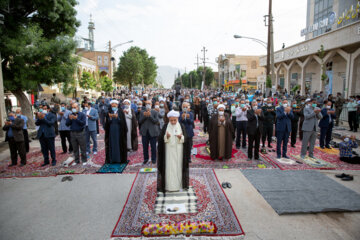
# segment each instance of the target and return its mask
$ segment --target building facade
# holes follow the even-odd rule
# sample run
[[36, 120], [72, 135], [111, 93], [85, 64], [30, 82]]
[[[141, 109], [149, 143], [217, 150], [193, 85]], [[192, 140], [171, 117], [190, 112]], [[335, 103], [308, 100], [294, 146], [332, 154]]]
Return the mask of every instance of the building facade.
[[[305, 31], [303, 28], [300, 33], [305, 36], [307, 40], [286, 48], [279, 50], [274, 53], [275, 65], [275, 82], [273, 82], [273, 87], [280, 91], [285, 90], [289, 91], [299, 89], [302, 94], [324, 91], [328, 94], [333, 94], [339, 92], [347, 97], [356, 94], [360, 94], [360, 19], [359, 15], [360, 9], [360, 5], [359, 1], [338, 0], [308, 0], [308, 6], [307, 21], [308, 25]], [[266, 66], [266, 56], [260, 57], [260, 66]], [[316, 22], [321, 14], [322, 22]], [[331, 16], [326, 14], [331, 10]]]
[[225, 90], [232, 91], [236, 91], [240, 88], [244, 90], [257, 89], [258, 87], [257, 80], [258, 76], [263, 75], [265, 70], [264, 67], [259, 66], [259, 56], [243, 56], [232, 54], [219, 55], [219, 57], [215, 59], [218, 64], [219, 80], [219, 85], [224, 87]]

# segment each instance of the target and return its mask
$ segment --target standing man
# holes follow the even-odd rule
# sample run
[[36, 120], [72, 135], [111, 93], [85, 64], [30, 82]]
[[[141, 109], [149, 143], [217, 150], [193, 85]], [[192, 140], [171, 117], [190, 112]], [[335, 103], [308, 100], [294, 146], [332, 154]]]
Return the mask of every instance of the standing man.
[[207, 97], [205, 101], [202, 102], [201, 107], [201, 116], [203, 123], [203, 129], [204, 133], [207, 133], [208, 132], [209, 122], [209, 117], [207, 108], [210, 103], [210, 101], [208, 97]]
[[322, 118], [321, 112], [320, 114], [321, 109], [317, 108], [316, 99], [310, 100], [312, 99], [307, 99], [305, 102], [306, 105], [304, 109], [304, 120], [302, 128], [303, 132], [303, 137], [302, 144], [301, 153], [300, 157], [304, 159], [309, 145], [309, 157], [313, 158], [314, 157], [313, 152], [316, 139], [317, 135], [317, 131], [318, 119]]
[[103, 127], [104, 129], [105, 116], [106, 118], [107, 112], [109, 107], [107, 103], [106, 105], [105, 98], [102, 96], [100, 100], [99, 107], [98, 105], [99, 111], [99, 115], [100, 123]]
[[[61, 140], [62, 150], [63, 150], [62, 154], [66, 154], [69, 149], [69, 153], [72, 153], [73, 150], [71, 142], [70, 129], [70, 127], [66, 125], [66, 122], [68, 118], [71, 113], [71, 111], [66, 108], [66, 104], [62, 102], [61, 106], [57, 119], [60, 123], [59, 130]], [[66, 142], [66, 138], [68, 140], [69, 148], [67, 148]]]
[[86, 136], [86, 151], [88, 156], [91, 152], [90, 145], [90, 137], [91, 137], [93, 144], [93, 152], [92, 150], [93, 155], [97, 155], [97, 134], [96, 121], [97, 121], [99, 117], [98, 112], [95, 108], [93, 108], [89, 102], [84, 102], [84, 108], [83, 112], [86, 116], [86, 124], [85, 128]]
[[271, 144], [273, 133], [273, 128], [275, 121], [276, 114], [275, 110], [275, 106], [273, 106], [271, 98], [264, 99], [264, 100], [266, 103], [267, 104], [262, 107], [262, 110], [264, 118], [263, 125], [262, 138], [263, 148], [265, 148], [266, 144], [265, 146], [266, 139], [267, 137], [268, 143], [268, 148], [272, 148]]
[[186, 157], [190, 160], [188, 161], [191, 162], [191, 151], [193, 144], [193, 139], [194, 133], [193, 129], [194, 121], [194, 116], [190, 109], [190, 104], [186, 102], [183, 102], [182, 106], [182, 110], [183, 110], [180, 114], [179, 121], [185, 128], [187, 134], [186, 135], [188, 139], [187, 138], [188, 145], [190, 149], [189, 154], [190, 155]]
[[27, 124], [28, 118], [24, 115], [22, 115], [22, 113], [20, 109], [17, 109], [16, 112], [16, 117], [19, 118], [19, 117], [24, 120], [24, 125], [23, 129], [24, 141], [26, 153], [30, 152], [29, 151], [29, 139], [28, 135]]
[[[294, 118], [293, 113], [291, 109], [288, 105], [288, 101], [286, 99], [282, 101], [282, 105], [280, 106], [276, 109], [276, 127], [277, 149], [277, 158], [289, 158], [287, 155], [287, 148], [288, 140], [291, 130], [291, 120]], [[281, 152], [281, 144], [282, 146], [282, 155]]]
[[[248, 122], [247, 115], [247, 108], [244, 101], [242, 99], [239, 106], [238, 104], [238, 106], [235, 111], [236, 121], [236, 128], [237, 132], [236, 141], [236, 148], [239, 149], [241, 144], [242, 146], [242, 148], [246, 148], [246, 142], [247, 122]], [[242, 145], [241, 142], [241, 134], [242, 136]]]
[[156, 153], [157, 149], [156, 148], [157, 138], [159, 135], [159, 127], [160, 123], [159, 121], [158, 112], [153, 109], [151, 109], [151, 100], [146, 100], [145, 105], [146, 109], [141, 111], [140, 115], [139, 124], [141, 124], [140, 133], [142, 137], [144, 160], [143, 164], [147, 164], [149, 160], [149, 154], [148, 149], [150, 143], [151, 149], [151, 159], [153, 164], [157, 163], [156, 162]]
[[138, 143], [137, 126], [138, 126], [134, 109], [132, 109], [131, 105], [131, 101], [127, 99], [126, 98], [123, 102], [123, 110], [125, 117], [127, 128], [127, 135], [126, 133], [127, 139], [127, 150], [130, 151], [137, 151], [138, 149]]
[[347, 103], [348, 113], [348, 119], [350, 130], [348, 131], [352, 131], [357, 132], [357, 107], [358, 105], [356, 101], [354, 96], [351, 96], [349, 102]]
[[19, 117], [15, 118], [13, 112], [9, 112], [9, 118], [5, 123], [5, 127], [4, 125], [3, 130], [7, 132], [6, 133], [5, 142], [8, 142], [10, 151], [11, 159], [11, 163], [8, 167], [16, 166], [17, 164], [18, 155], [20, 156], [21, 162], [21, 166], [27, 165], [26, 164], [26, 152], [25, 148], [23, 132], [24, 120]]
[[319, 123], [320, 131], [320, 147], [324, 150], [324, 146], [330, 149], [330, 144], [332, 132], [332, 130], [334, 123], [334, 119], [336, 118], [335, 111], [335, 110], [331, 108], [332, 102], [325, 99], [324, 103], [324, 107], [321, 111], [322, 118]]
[[261, 108], [259, 108], [257, 102], [254, 101], [252, 104], [252, 109], [247, 110], [247, 117], [248, 121], [247, 125], [248, 143], [248, 161], [251, 161], [253, 156], [253, 151], [254, 141], [255, 143], [254, 156], [255, 160], [259, 160], [259, 154], [260, 138], [262, 130], [262, 122], [264, 119]]
[[296, 100], [293, 100], [292, 103], [292, 109], [294, 117], [291, 121], [291, 129], [292, 127], [291, 134], [291, 147], [295, 148], [296, 140], [297, 136], [298, 126], [299, 119], [301, 115], [301, 109], [299, 105], [298, 107]]
[[71, 127], [70, 128], [71, 142], [73, 149], [75, 161], [72, 165], [74, 166], [75, 165], [80, 163], [80, 158], [79, 153], [81, 150], [81, 159], [83, 163], [83, 165], [87, 165], [86, 144], [86, 138], [84, 129], [86, 124], [86, 115], [83, 113], [79, 111], [79, 108], [78, 103], [73, 103], [72, 106], [72, 112], [68, 117], [66, 121], [66, 125]]
[[12, 111], [12, 104], [11, 100], [7, 94], [5, 101], [5, 106], [7, 114], [8, 113]]
[[197, 95], [194, 99], [194, 113], [195, 111], [194, 117], [194, 121], [196, 118], [201, 121], [201, 110], [200, 99]]
[[338, 92], [337, 95], [335, 102], [336, 116], [336, 122], [335, 126], [338, 126], [339, 124], [339, 120], [342, 110], [343, 106], [345, 102], [345, 101], [340, 92]]
[[39, 139], [41, 146], [41, 150], [44, 157], [44, 162], [41, 166], [45, 166], [49, 164], [49, 151], [52, 159], [52, 166], [56, 166], [55, 140], [55, 127], [54, 127], [56, 120], [56, 116], [50, 109], [48, 105], [44, 105], [42, 109], [44, 110], [40, 113], [39, 111], [37, 114], [37, 119], [35, 123], [39, 128], [37, 134], [37, 139]]

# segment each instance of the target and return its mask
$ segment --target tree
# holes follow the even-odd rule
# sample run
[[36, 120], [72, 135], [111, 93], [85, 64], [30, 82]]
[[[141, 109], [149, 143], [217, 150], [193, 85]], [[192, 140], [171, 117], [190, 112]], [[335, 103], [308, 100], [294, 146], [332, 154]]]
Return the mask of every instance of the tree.
[[[185, 73], [175, 79], [173, 87], [174, 86], [175, 86], [177, 82], [182, 83], [183, 88], [195, 88], [200, 89], [202, 84], [202, 81], [203, 67], [200, 67], [196, 70], [194, 70], [188, 73]], [[215, 84], [214, 82], [215, 78], [214, 79], [214, 74], [211, 68], [206, 67], [205, 76], [205, 85], [207, 86], [211, 86]]]
[[149, 85], [155, 83], [156, 74], [157, 66], [155, 62], [155, 57], [149, 57], [145, 49], [141, 49], [138, 47], [132, 47], [125, 52], [124, 52], [120, 59], [117, 71], [114, 74], [114, 82], [129, 86], [129, 89], [132, 89], [132, 86], [140, 84]]
[[29, 101], [23, 91], [37, 91], [38, 84], [44, 84], [51, 85], [71, 81], [76, 67], [77, 58], [72, 55], [76, 46], [72, 38], [80, 24], [76, 19], [76, 12], [74, 7], [77, 3], [76, 0], [61, 0], [53, 1], [31, 0], [19, 0], [15, 1], [7, 0], [0, 1], [0, 13], [4, 15], [4, 24], [0, 29], [0, 47], [3, 60], [2, 65], [5, 89], [12, 92], [20, 103], [22, 111], [29, 119], [29, 127], [33, 128], [34, 124], [31, 106]]
[[101, 90], [105, 92], [111, 92], [113, 89], [112, 83], [113, 83], [111, 79], [106, 76], [102, 77], [100, 79]]
[[81, 78], [79, 80], [79, 86], [84, 89], [86, 90], [93, 89], [96, 87], [96, 82], [95, 78], [90, 74], [92, 73], [87, 72], [83, 72]]

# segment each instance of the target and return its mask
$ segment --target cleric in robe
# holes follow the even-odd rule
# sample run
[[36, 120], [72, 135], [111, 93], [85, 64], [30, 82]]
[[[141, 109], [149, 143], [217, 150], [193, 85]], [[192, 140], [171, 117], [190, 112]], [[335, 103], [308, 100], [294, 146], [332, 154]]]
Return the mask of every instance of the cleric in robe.
[[172, 110], [167, 115], [170, 123], [166, 123], [162, 129], [158, 139], [158, 171], [157, 192], [178, 191], [182, 189], [188, 189], [189, 185], [189, 153], [190, 149], [185, 127], [178, 122], [179, 112]]
[[119, 104], [117, 100], [112, 100], [110, 103], [111, 106], [106, 116], [105, 123], [105, 150], [106, 156], [105, 163], [127, 163], [127, 127], [126, 123], [125, 116], [122, 110], [118, 108]]
[[224, 112], [225, 108], [224, 104], [217, 105], [217, 113], [213, 115], [210, 121], [208, 130], [209, 134], [210, 148], [210, 157], [214, 160], [218, 159], [221, 160], [227, 160], [231, 159], [232, 155], [232, 148], [233, 142], [232, 138], [234, 130], [230, 117], [227, 113]]
[[126, 123], [128, 131], [127, 132], [127, 150], [130, 151], [137, 151], [138, 149], [138, 141], [137, 128], [138, 126], [136, 117], [134, 109], [131, 108], [131, 101], [127, 99], [126, 98], [123, 102], [123, 111], [125, 115]]

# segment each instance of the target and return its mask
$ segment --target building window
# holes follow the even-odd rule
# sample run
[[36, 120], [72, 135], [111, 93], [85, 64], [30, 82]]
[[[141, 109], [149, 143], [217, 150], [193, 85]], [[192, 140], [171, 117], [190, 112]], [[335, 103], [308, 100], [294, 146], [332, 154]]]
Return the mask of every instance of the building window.
[[102, 56], [99, 56], [97, 57], [98, 65], [102, 65]]
[[[314, 19], [313, 24], [319, 23], [322, 20], [328, 18], [330, 14], [333, 10], [333, 0], [315, 0], [314, 11]], [[326, 32], [331, 30], [331, 26], [326, 26], [328, 27], [317, 28], [319, 29], [313, 32], [313, 37], [319, 36], [320, 35]]]
[[252, 69], [256, 69], [257, 67], [257, 62], [256, 61], [252, 61], [251, 63], [251, 67]]
[[108, 56], [104, 56], [104, 65], [107, 66], [108, 66]]

